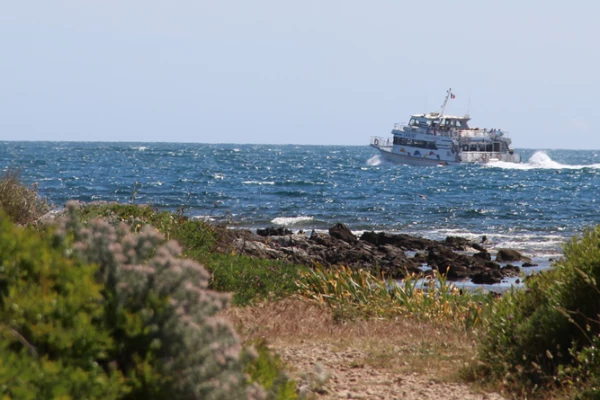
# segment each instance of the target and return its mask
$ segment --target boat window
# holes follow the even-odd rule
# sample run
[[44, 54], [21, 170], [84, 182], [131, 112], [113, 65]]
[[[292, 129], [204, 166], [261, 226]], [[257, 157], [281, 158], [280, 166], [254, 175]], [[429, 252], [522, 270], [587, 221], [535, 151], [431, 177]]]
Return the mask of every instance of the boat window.
[[426, 149], [437, 150], [436, 142], [430, 141], [411, 139], [402, 137], [394, 136], [393, 144], [398, 145], [408, 146]]
[[484, 151], [488, 152], [492, 152], [493, 151], [493, 147], [492, 144], [487, 144], [486, 146], [486, 150]]
[[504, 152], [506, 151], [506, 147], [505, 143], [501, 142], [494, 142], [493, 146], [495, 152]]

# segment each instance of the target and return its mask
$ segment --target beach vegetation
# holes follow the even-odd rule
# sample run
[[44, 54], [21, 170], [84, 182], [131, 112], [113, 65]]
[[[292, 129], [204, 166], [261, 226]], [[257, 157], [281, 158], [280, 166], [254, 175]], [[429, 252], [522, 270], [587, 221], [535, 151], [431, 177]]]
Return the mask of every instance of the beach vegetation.
[[226, 240], [227, 232], [226, 228], [196, 219], [191, 219], [178, 212], [160, 211], [148, 205], [141, 205], [110, 203], [92, 203], [78, 209], [77, 214], [83, 223], [87, 223], [97, 218], [101, 218], [116, 226], [121, 223], [127, 223], [133, 231], [140, 231], [147, 226], [152, 226], [168, 239], [176, 240], [182, 247], [182, 257], [194, 260], [204, 265], [211, 274], [209, 285], [214, 290], [233, 293], [233, 305], [245, 305], [261, 299], [286, 297], [296, 291], [295, 281], [299, 276], [300, 271], [307, 271], [308, 267], [295, 265], [279, 260], [264, 260], [238, 254], [229, 248]]
[[530, 397], [539, 392], [541, 397], [550, 390], [566, 390], [570, 392], [569, 397], [596, 398], [600, 397], [600, 287], [600, 227], [586, 229], [582, 236], [571, 239], [564, 247], [564, 257], [555, 263], [551, 270], [527, 279], [527, 290], [512, 290], [495, 303], [486, 317], [480, 340], [477, 362], [465, 371], [465, 376], [473, 380], [495, 382], [511, 392]]
[[483, 313], [493, 299], [492, 295], [475, 292], [463, 291], [447, 280], [445, 275], [435, 271], [433, 276], [425, 276], [417, 274], [407, 274], [405, 278], [399, 281], [389, 279], [366, 270], [349, 268], [344, 266], [329, 268], [318, 266], [307, 271], [302, 271], [300, 279], [296, 281], [300, 294], [319, 303], [328, 305], [336, 317], [341, 319], [394, 317], [404, 316], [420, 320], [456, 323], [469, 330], [481, 323]]
[[[521, 397], [540, 398], [559, 393], [570, 398], [599, 398], [600, 388], [600, 227], [587, 230], [564, 246], [564, 257], [554, 263], [552, 270], [527, 278], [525, 290], [510, 290], [498, 298], [494, 294], [461, 290], [437, 270], [428, 275], [408, 274], [398, 282], [378, 272], [339, 266], [297, 265], [281, 260], [264, 260], [238, 254], [228, 246], [227, 230], [223, 226], [185, 216], [181, 208], [176, 212], [160, 211], [149, 205], [94, 203], [80, 207], [70, 204], [55, 224], [36, 230], [14, 226], [35, 223], [49, 208], [37, 195], [36, 188], [26, 189], [18, 182], [18, 173], [10, 172], [4, 181], [16, 186], [0, 192], [3, 215], [0, 219], [0, 383], [0, 393], [6, 398], [78, 398], [82, 392], [91, 397], [131, 398], [162, 398], [168, 396], [192, 398], [254, 398], [295, 399], [302, 393], [297, 382], [285, 373], [285, 363], [271, 351], [266, 338], [277, 340], [281, 332], [309, 338], [311, 328], [317, 342], [327, 335], [339, 342], [339, 331], [354, 331], [370, 344], [361, 362], [382, 366], [391, 365], [400, 345], [382, 344], [389, 329], [406, 332], [419, 326], [451, 342], [465, 354], [450, 354], [449, 346], [431, 338], [400, 346], [412, 369], [452, 364], [452, 359], [473, 360], [461, 372], [462, 378]], [[316, 393], [327, 385], [327, 378], [319, 372], [303, 386]], [[2, 201], [13, 196], [34, 196], [25, 203]], [[32, 207], [22, 220], [19, 204]], [[235, 329], [221, 315], [234, 315]], [[477, 341], [476, 353], [469, 353], [468, 344]], [[304, 318], [302, 324], [292, 317]], [[244, 332], [242, 340], [235, 332]]]
[[244, 350], [232, 326], [219, 315], [230, 303], [230, 295], [208, 289], [209, 273], [198, 263], [180, 257], [180, 247], [148, 225], [136, 233], [127, 225], [113, 226], [101, 218], [84, 225], [77, 218], [75, 205], [69, 204], [66, 214], [52, 226], [39, 230], [17, 228], [3, 216], [0, 221], [0, 392], [4, 398], [85, 398], [161, 399], [166, 397], [216, 399], [245, 398], [290, 399], [294, 383], [284, 376], [278, 359], [271, 357], [261, 348], [256, 357], [249, 346]]
[[104, 313], [102, 287], [95, 279], [96, 268], [65, 256], [66, 248], [51, 238], [33, 230], [17, 227], [3, 214], [0, 218], [0, 396], [4, 399], [33, 399], [68, 398], [116, 398], [127, 395], [128, 389], [121, 371], [117, 368], [106, 367], [110, 362], [110, 353], [115, 349], [116, 343], [108, 330], [101, 326], [100, 322]]
[[9, 169], [5, 172], [4, 176], [0, 178], [0, 207], [8, 218], [16, 224], [23, 225], [30, 224], [37, 221], [50, 210], [49, 204], [43, 199], [39, 197], [37, 190], [37, 183], [34, 183], [30, 188], [25, 186], [20, 179], [20, 170]]

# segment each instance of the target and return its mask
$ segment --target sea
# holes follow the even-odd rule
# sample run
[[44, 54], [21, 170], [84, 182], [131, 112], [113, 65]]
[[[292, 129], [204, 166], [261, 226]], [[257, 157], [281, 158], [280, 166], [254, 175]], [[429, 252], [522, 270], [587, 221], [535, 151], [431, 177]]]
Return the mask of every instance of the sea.
[[31, 142], [3, 141], [0, 150], [0, 164], [3, 170], [20, 170], [21, 181], [28, 186], [37, 183], [38, 193], [60, 211], [70, 199], [85, 202], [102, 201], [151, 205], [161, 210], [179, 211], [192, 218], [206, 219], [235, 228], [257, 229], [270, 226], [285, 227], [293, 231], [326, 231], [335, 223], [343, 223], [358, 235], [365, 231], [382, 231], [414, 235], [437, 240], [459, 235], [479, 242], [484, 235], [491, 249], [506, 247], [518, 250], [538, 261], [542, 268], [562, 255], [562, 244], [600, 222], [600, 150], [550, 150], [518, 149], [524, 161], [518, 164], [500, 162], [488, 165], [414, 167], [383, 162], [375, 150], [367, 146], [253, 145], [237, 144], [74, 142]]

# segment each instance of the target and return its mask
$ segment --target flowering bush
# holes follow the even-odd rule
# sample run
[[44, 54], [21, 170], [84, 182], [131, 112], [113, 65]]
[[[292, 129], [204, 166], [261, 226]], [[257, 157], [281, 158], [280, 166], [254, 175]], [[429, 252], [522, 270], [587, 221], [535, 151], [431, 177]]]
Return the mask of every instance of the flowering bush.
[[149, 225], [143, 227], [139, 233], [132, 232], [125, 223], [115, 227], [100, 219], [94, 220], [86, 227], [81, 226], [75, 216], [76, 204], [69, 203], [67, 216], [59, 222], [58, 237], [65, 243], [71, 242], [75, 257], [86, 263], [98, 265], [97, 274], [103, 286], [102, 293], [105, 301], [102, 325], [111, 332], [116, 345], [107, 359], [122, 371], [131, 390], [129, 397], [159, 398], [222, 399], [260, 397], [259, 389], [247, 385], [240, 356], [241, 347], [235, 332], [226, 321], [215, 315], [229, 304], [229, 295], [208, 290], [209, 274], [202, 266], [192, 261], [179, 258], [180, 248], [174, 241], [166, 242], [161, 234]]

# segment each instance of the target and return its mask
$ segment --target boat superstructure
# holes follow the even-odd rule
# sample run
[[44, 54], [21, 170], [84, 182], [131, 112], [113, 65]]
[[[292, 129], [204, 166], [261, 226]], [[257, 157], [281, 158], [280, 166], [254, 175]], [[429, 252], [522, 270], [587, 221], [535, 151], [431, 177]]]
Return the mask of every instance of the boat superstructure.
[[392, 139], [375, 136], [371, 138], [371, 146], [379, 150], [382, 157], [388, 161], [410, 165], [446, 165], [464, 163], [485, 163], [501, 161], [517, 163], [521, 161], [520, 155], [511, 148], [511, 140], [506, 132], [499, 129], [489, 129], [473, 128], [469, 126], [470, 116], [466, 115], [461, 117], [443, 114], [448, 100], [455, 97], [450, 88], [442, 106], [441, 112], [433, 112], [426, 114], [412, 114], [408, 123], [396, 123], [392, 131]]

